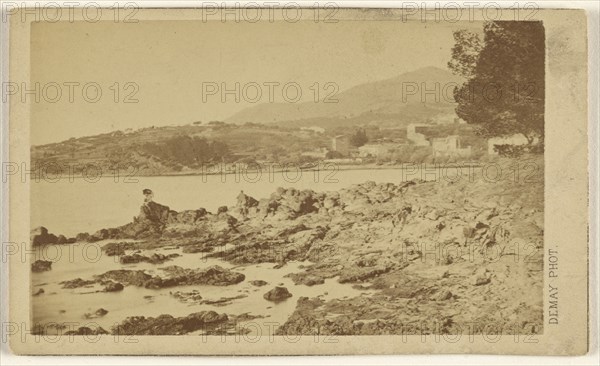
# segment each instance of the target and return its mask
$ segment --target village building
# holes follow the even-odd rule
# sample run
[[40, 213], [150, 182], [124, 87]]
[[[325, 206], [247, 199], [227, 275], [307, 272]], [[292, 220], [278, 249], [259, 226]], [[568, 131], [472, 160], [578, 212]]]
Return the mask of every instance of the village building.
[[332, 151], [333, 151], [337, 152], [345, 156], [348, 156], [352, 150], [354, 150], [352, 145], [351, 142], [351, 136], [349, 135], [339, 135], [332, 138]]
[[440, 138], [434, 138], [431, 140], [431, 144], [434, 158], [439, 157], [447, 157], [451, 156], [458, 157], [467, 157], [471, 156], [472, 151], [471, 146], [463, 147], [461, 146], [460, 137], [457, 135], [451, 135], [446, 137]]
[[411, 124], [407, 126], [407, 139], [411, 141], [414, 145], [421, 146], [431, 146], [425, 135], [421, 132], [428, 127], [428, 125], [420, 124]]

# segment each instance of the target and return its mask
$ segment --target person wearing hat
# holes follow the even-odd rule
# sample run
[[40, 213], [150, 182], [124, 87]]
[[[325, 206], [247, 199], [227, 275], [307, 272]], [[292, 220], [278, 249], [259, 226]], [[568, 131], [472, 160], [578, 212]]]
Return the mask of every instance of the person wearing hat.
[[143, 192], [145, 198], [144, 199], [144, 205], [149, 205], [147, 204], [153, 201], [153, 194], [152, 190], [148, 189], [144, 189]]

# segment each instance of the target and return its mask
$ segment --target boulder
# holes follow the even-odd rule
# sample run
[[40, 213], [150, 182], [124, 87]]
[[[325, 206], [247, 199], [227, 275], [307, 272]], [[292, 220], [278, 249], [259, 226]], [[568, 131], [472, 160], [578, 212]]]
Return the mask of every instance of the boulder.
[[140, 213], [137, 218], [139, 221], [143, 221], [147, 220], [153, 223], [162, 224], [166, 224], [168, 219], [169, 213], [171, 211], [168, 206], [162, 205], [156, 202], [150, 201], [140, 207]]
[[263, 298], [269, 301], [275, 302], [279, 302], [293, 296], [288, 290], [287, 288], [283, 287], [277, 286], [263, 295]]
[[31, 271], [34, 272], [40, 272], [49, 271], [51, 270], [52, 262], [50, 261], [40, 260], [36, 260], [35, 262], [31, 264]]
[[71, 289], [84, 287], [88, 287], [96, 283], [94, 282], [96, 281], [88, 280], [84, 280], [80, 278], [76, 278], [76, 279], [64, 281], [63, 281], [58, 284], [61, 284], [63, 289]]
[[126, 243], [108, 243], [102, 247], [102, 250], [106, 256], [120, 256], [125, 255]]
[[110, 281], [109, 281], [105, 283], [105, 288], [104, 286], [103, 292], [118, 292], [123, 290], [125, 288], [124, 287], [121, 283]]
[[174, 211], [170, 211], [169, 218], [169, 223], [179, 223], [188, 225], [192, 225], [207, 215], [207, 211], [203, 208], [195, 210], [187, 210], [179, 212]]
[[48, 232], [47, 228], [41, 226], [32, 230], [30, 234], [30, 238], [33, 246], [45, 245], [50, 244], [56, 244], [58, 240], [57, 236]]
[[235, 284], [242, 282], [245, 278], [244, 274], [225, 269], [216, 265], [205, 269], [188, 269], [177, 266], [169, 266], [162, 269], [168, 277], [164, 278], [156, 276], [146, 281], [143, 286], [147, 288], [160, 288], [171, 287], [181, 285], [202, 285], [225, 286]]
[[309, 276], [306, 276], [303, 283], [308, 286], [312, 286], [322, 284], [324, 284], [324, 280], [322, 277], [316, 276], [311, 276], [313, 275]]
[[215, 329], [229, 320], [227, 314], [219, 314], [214, 311], [202, 311], [183, 317], [174, 317], [170, 315], [163, 314], [155, 318], [151, 317], [137, 316], [127, 318], [122, 322], [112, 328], [112, 333], [116, 335], [180, 335], [199, 330], [208, 330]]
[[113, 281], [118, 282], [124, 285], [132, 285], [142, 287], [144, 286], [146, 282], [153, 278], [148, 274], [141, 270], [129, 270], [121, 269], [119, 270], [112, 270], [100, 275], [95, 276], [97, 280], [104, 284], [105, 281]]
[[87, 327], [80, 327], [76, 330], [70, 331], [68, 331], [63, 334], [68, 335], [105, 335], [110, 333], [101, 327], [98, 327], [94, 329]]
[[94, 313], [85, 313], [84, 316], [85, 319], [92, 319], [102, 317], [108, 313], [108, 311], [102, 308], [97, 309]]
[[322, 284], [324, 283], [324, 278], [320, 276], [307, 273], [308, 272], [302, 272], [300, 273], [293, 273], [285, 276], [287, 277], [289, 276], [296, 285], [303, 284], [307, 286], [312, 286]]
[[167, 255], [162, 254], [158, 253], [154, 253], [150, 256], [146, 256], [138, 254], [139, 253], [135, 253], [130, 255], [124, 255], [119, 258], [120, 264], [127, 264], [144, 262], [154, 264], [161, 264], [181, 255], [174, 253]]
[[86, 242], [89, 240], [90, 234], [86, 232], [82, 233], [77, 234], [75, 238], [77, 242]]

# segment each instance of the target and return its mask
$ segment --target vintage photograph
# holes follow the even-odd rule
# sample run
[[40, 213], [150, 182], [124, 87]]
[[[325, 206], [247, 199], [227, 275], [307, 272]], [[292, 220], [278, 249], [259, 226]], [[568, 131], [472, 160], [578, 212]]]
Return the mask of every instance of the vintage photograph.
[[[82, 100], [35, 104], [31, 114], [31, 165], [42, 178], [31, 185], [31, 242], [43, 258], [32, 263], [32, 319], [41, 332], [60, 332], [64, 322], [83, 324], [74, 331], [146, 335], [190, 335], [265, 331], [270, 325], [277, 335], [355, 335], [514, 332], [520, 334], [543, 333], [542, 272], [544, 213], [544, 84], [545, 36], [542, 22], [508, 21], [423, 25], [418, 22], [358, 21], [313, 23], [159, 22], [135, 24], [33, 24], [31, 79], [45, 86], [43, 98], [53, 98], [67, 81], [99, 80], [72, 86], [74, 98], [97, 98], [97, 102]], [[58, 250], [45, 245], [77, 245], [71, 259], [62, 246], [60, 260], [51, 260]]]
[[[133, 337], [138, 343], [155, 336], [221, 340], [221, 345], [276, 338], [293, 348], [294, 340], [311, 338], [316, 347], [360, 336], [418, 336], [422, 343], [480, 336], [483, 343], [528, 344], [567, 324], [567, 288], [554, 277], [564, 278], [566, 265], [587, 266], [584, 255], [578, 265], [564, 250], [565, 241], [546, 239], [560, 229], [561, 213], [555, 202], [548, 214], [548, 191], [584, 181], [567, 171], [564, 178], [547, 164], [565, 164], [580, 151], [570, 150], [559, 160], [556, 124], [548, 135], [549, 108], [557, 119], [555, 98], [549, 101], [548, 80], [578, 90], [586, 64], [570, 61], [587, 57], [578, 43], [566, 43], [555, 26], [523, 8], [518, 17], [445, 19], [393, 9], [319, 9], [180, 9], [178, 14], [193, 12], [195, 17], [147, 19], [131, 8], [102, 20], [38, 21], [29, 24], [29, 81], [12, 83], [2, 91], [28, 105], [27, 160], [5, 167], [12, 181], [26, 181], [27, 199], [19, 202], [29, 225], [26, 261], [28, 315], [33, 336]], [[571, 132], [587, 132], [578, 128], [564, 133], [565, 148], [578, 138]], [[580, 352], [582, 343], [573, 341], [559, 352]], [[586, 200], [572, 187], [569, 206]], [[574, 234], [572, 255], [587, 249]], [[565, 30], [579, 18], [572, 13], [564, 13]], [[373, 352], [396, 352], [400, 348], [380, 345]], [[566, 222], [573, 219], [571, 207], [562, 203]], [[284, 347], [256, 352], [267, 354], [287, 353]], [[563, 229], [584, 233], [585, 223]], [[289, 353], [318, 353], [305, 347]], [[90, 343], [85, 350], [106, 352]], [[587, 312], [568, 315], [587, 320]], [[588, 179], [579, 164], [571, 166]], [[545, 142], [552, 141], [552, 159]]]

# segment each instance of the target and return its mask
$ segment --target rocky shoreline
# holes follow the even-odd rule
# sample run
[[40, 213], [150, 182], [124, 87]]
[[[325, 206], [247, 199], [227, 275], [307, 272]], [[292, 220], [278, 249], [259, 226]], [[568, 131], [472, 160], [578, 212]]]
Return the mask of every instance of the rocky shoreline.
[[[258, 200], [241, 194], [235, 207], [220, 207], [216, 214], [202, 208], [177, 212], [153, 201], [145, 205], [131, 223], [115, 228], [102, 229], [92, 234], [82, 233], [64, 242], [110, 240], [103, 248], [105, 255], [117, 255], [122, 263], [146, 263], [162, 265], [176, 256], [144, 255], [136, 251], [176, 246], [184, 253], [199, 253], [237, 265], [269, 263], [279, 269], [294, 261], [309, 261], [299, 272], [290, 272], [287, 276], [298, 286], [321, 286], [329, 279], [361, 289], [374, 291], [373, 295], [329, 300], [299, 297], [295, 311], [277, 330], [277, 334], [334, 334], [341, 335], [402, 334], [409, 327], [431, 334], [483, 332], [482, 327], [491, 324], [521, 334], [541, 333], [543, 329], [542, 301], [543, 195], [543, 181], [528, 182], [507, 178], [491, 183], [482, 179], [432, 182], [410, 181], [397, 184], [366, 182], [333, 193], [280, 188], [268, 198]], [[244, 281], [255, 281], [257, 286], [266, 284], [235, 271], [218, 267], [196, 268], [160, 267], [161, 275], [151, 275], [142, 270], [109, 271], [87, 279], [73, 279], [62, 284], [64, 288], [104, 286], [101, 291], [120, 291], [125, 287], [163, 288], [190, 285], [226, 286]], [[236, 315], [198, 312], [185, 317], [162, 316], [129, 318], [111, 332], [121, 334], [183, 334], [206, 328], [209, 333], [217, 333], [217, 324], [230, 324]], [[57, 244], [60, 238], [39, 227], [32, 232], [32, 245]], [[276, 287], [264, 294], [265, 301], [294, 301], [293, 292]], [[194, 301], [194, 293], [180, 293], [176, 300]], [[46, 270], [51, 264], [32, 264], [32, 270]], [[210, 300], [230, 304], [235, 298]], [[472, 322], [481, 325], [466, 329]]]

